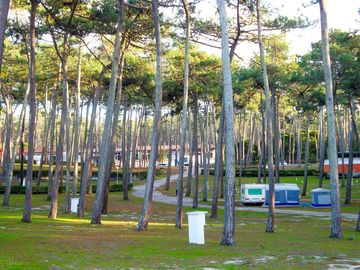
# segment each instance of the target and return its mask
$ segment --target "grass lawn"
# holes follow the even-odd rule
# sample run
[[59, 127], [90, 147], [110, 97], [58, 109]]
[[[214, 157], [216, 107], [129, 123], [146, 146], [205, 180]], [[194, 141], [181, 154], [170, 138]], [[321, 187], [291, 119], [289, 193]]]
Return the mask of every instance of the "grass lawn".
[[[175, 206], [158, 203], [153, 203], [151, 222], [147, 231], [137, 232], [133, 230], [142, 207], [142, 200], [131, 196], [130, 201], [122, 201], [122, 193], [110, 193], [109, 215], [103, 217], [103, 225], [90, 225], [90, 217], [94, 195], [86, 198], [86, 219], [81, 219], [73, 215], [66, 215], [60, 210], [58, 220], [49, 220], [47, 216], [50, 204], [42, 194], [33, 196], [32, 224], [20, 223], [24, 198], [24, 194], [12, 195], [10, 207], [0, 206], [0, 269], [173, 269], [322, 269], [326, 269], [335, 265], [349, 266], [354, 265], [360, 266], [360, 233], [354, 232], [355, 221], [343, 221], [344, 239], [339, 240], [329, 239], [330, 219], [277, 214], [276, 219], [276, 232], [272, 234], [264, 233], [266, 217], [265, 213], [241, 212], [236, 215], [236, 246], [228, 247], [219, 245], [222, 232], [223, 213], [220, 209], [220, 217], [216, 219], [207, 218], [205, 230], [206, 245], [188, 245], [187, 219], [184, 215], [184, 228], [180, 230], [174, 228]], [[63, 209], [65, 193], [59, 196], [60, 208]], [[185, 212], [194, 210], [185, 207]]]

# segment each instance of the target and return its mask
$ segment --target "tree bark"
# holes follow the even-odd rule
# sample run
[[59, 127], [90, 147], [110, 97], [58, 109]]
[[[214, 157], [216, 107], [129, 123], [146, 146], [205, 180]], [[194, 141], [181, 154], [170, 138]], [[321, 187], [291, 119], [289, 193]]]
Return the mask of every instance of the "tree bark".
[[87, 142], [86, 141], [86, 146], [84, 149], [84, 164], [82, 172], [81, 181], [80, 196], [77, 211], [77, 215], [80, 217], [84, 217], [84, 211], [86, 195], [87, 185], [89, 181], [91, 186], [92, 169], [91, 166], [93, 149], [94, 145], [94, 128], [96, 121], [96, 113], [98, 105], [100, 98], [100, 92], [102, 85], [102, 81], [108, 66], [102, 68], [98, 81], [97, 86], [95, 89], [93, 100], [91, 116]]
[[46, 159], [47, 158], [45, 158], [48, 146], [48, 136], [49, 132], [47, 114], [48, 116], [47, 105], [48, 89], [46, 84], [45, 89], [45, 94], [44, 111], [44, 123], [43, 121], [44, 128], [43, 133], [42, 150], [40, 159], [40, 163], [38, 173], [37, 182], [37, 186], [40, 186], [41, 181], [42, 169], [44, 163]]
[[271, 109], [271, 100], [267, 72], [265, 60], [265, 55], [263, 46], [262, 35], [261, 15], [260, 6], [260, 0], [257, 0], [256, 3], [257, 18], [258, 34], [258, 39], [260, 55], [261, 64], [264, 84], [265, 102], [266, 129], [267, 141], [267, 147], [268, 151], [267, 156], [269, 176], [269, 208], [267, 221], [266, 228], [266, 232], [274, 233], [275, 227], [275, 217], [274, 213], [275, 209], [275, 199], [273, 163], [273, 153], [272, 132]]
[[[4, 175], [6, 184], [6, 187], [3, 200], [3, 205], [9, 205], [10, 196], [12, 183], [13, 173], [13, 169], [15, 161], [16, 155], [16, 150], [21, 138], [22, 129], [22, 125], [26, 115], [26, 108], [28, 100], [28, 97], [30, 89], [30, 78], [29, 76], [29, 81], [27, 85], [26, 90], [24, 97], [23, 105], [19, 119], [18, 126], [12, 153], [10, 165], [9, 169], [5, 172], [8, 173]], [[10, 108], [6, 110], [11, 113], [12, 113], [11, 109], [11, 105]]]
[[278, 124], [278, 120], [277, 107], [278, 105], [276, 101], [276, 90], [273, 86], [271, 89], [272, 93], [272, 98], [273, 114], [272, 114], [274, 141], [274, 147], [275, 167], [275, 179], [276, 183], [280, 183], [279, 172], [279, 166], [280, 162], [279, 153], [279, 146], [280, 136]]
[[120, 61], [121, 51], [121, 39], [123, 31], [124, 19], [124, 0], [118, 0], [119, 8], [119, 16], [114, 49], [112, 62], [111, 75], [107, 105], [106, 115], [101, 146], [99, 153], [98, 178], [96, 193], [92, 215], [91, 224], [101, 224], [101, 220], [102, 202], [105, 186], [105, 171], [107, 167], [106, 165], [108, 158], [111, 153], [111, 135], [112, 117], [114, 109], [115, 100], [116, 86], [118, 71]]
[[0, 88], [1, 86], [1, 80], [2, 82], [1, 75], [3, 58], [3, 50], [4, 46], [5, 32], [7, 25], [7, 20], [9, 8], [10, 0], [2, 0], [0, 4], [0, 48]]
[[29, 104], [29, 109], [30, 115], [29, 122], [28, 149], [27, 170], [25, 186], [26, 187], [25, 196], [25, 202], [22, 220], [22, 222], [31, 223], [31, 212], [32, 190], [33, 167], [34, 147], [35, 124], [36, 116], [36, 91], [35, 68], [35, 35], [36, 37], [35, 28], [35, 23], [36, 13], [38, 2], [35, 0], [31, 0], [30, 25], [30, 56], [29, 73], [30, 81]]
[[309, 159], [309, 146], [310, 142], [309, 135], [309, 112], [306, 112], [306, 126], [305, 130], [306, 134], [305, 153], [305, 159], [304, 170], [304, 174], [303, 183], [302, 192], [301, 196], [306, 196], [307, 188], [308, 167]]
[[[13, 113], [12, 109], [13, 101], [13, 96], [11, 95], [6, 95], [8, 96], [4, 96], [4, 97], [6, 104], [6, 109], [5, 130], [6, 128], [5, 135], [5, 142], [3, 150], [4, 152], [2, 170], [0, 182], [0, 186], [2, 185], [3, 179], [5, 179], [8, 190], [10, 187], [10, 190], [6, 191], [6, 195], [8, 192], [10, 195], [11, 185], [11, 174], [12, 176], [11, 160], [13, 159], [12, 155], [13, 149]], [[5, 206], [7, 202], [7, 198], [5, 202], [5, 196], [4, 198], [4, 204]]]
[[156, 79], [155, 102], [155, 110], [152, 131], [152, 137], [151, 150], [148, 170], [147, 173], [147, 178], [145, 192], [143, 209], [138, 223], [136, 227], [136, 231], [146, 230], [149, 222], [151, 211], [151, 204], [153, 192], [154, 181], [156, 170], [156, 160], [158, 148], [160, 132], [161, 116], [162, 90], [162, 61], [161, 36], [159, 19], [158, 10], [158, 0], [152, 0], [152, 14], [154, 25], [155, 30], [156, 48]]
[[339, 186], [337, 152], [334, 109], [333, 90], [331, 68], [329, 46], [329, 38], [327, 20], [327, 5], [326, 0], [319, 0], [320, 8], [321, 25], [322, 47], [322, 53], [326, 92], [326, 96], [328, 139], [328, 155], [330, 167], [331, 194], [332, 214], [332, 222], [330, 238], [342, 238], [341, 218]]
[[234, 237], [235, 203], [235, 160], [234, 137], [234, 119], [233, 96], [229, 50], [228, 26], [227, 26], [225, 6], [225, 1], [221, 0], [217, 1], [218, 6], [221, 29], [222, 59], [222, 71], [224, 83], [223, 98], [225, 124], [224, 127], [226, 153], [225, 154], [226, 163], [225, 174], [226, 189], [225, 194], [224, 223], [221, 244], [224, 245], [234, 245], [235, 243]]
[[194, 95], [194, 110], [193, 114], [194, 118], [193, 137], [193, 149], [195, 158], [194, 169], [194, 175], [193, 202], [192, 207], [194, 208], [198, 208], [198, 198], [199, 170], [199, 164], [198, 143], [198, 130], [197, 126], [198, 122], [198, 98], [196, 92]]
[[351, 95], [350, 100], [351, 119], [350, 123], [349, 142], [349, 150], [348, 167], [345, 196], [345, 204], [349, 204], [351, 203], [351, 199], [353, 174], [353, 156], [354, 150], [353, 152], [354, 144], [354, 127], [356, 124], [355, 119], [352, 118], [355, 116], [355, 105], [353, 97]]
[[193, 158], [194, 154], [193, 149], [193, 144], [194, 140], [193, 135], [191, 121], [191, 117], [189, 113], [188, 115], [188, 126], [189, 150], [189, 163], [187, 176], [186, 187], [186, 192], [185, 196], [189, 197], [191, 194], [191, 184], [192, 180], [193, 162]]
[[61, 67], [59, 64], [58, 76], [58, 80], [52, 95], [52, 105], [50, 121], [50, 140], [49, 151], [50, 155], [49, 160], [48, 183], [48, 185], [47, 200], [50, 201], [52, 196], [53, 190], [52, 191], [53, 183], [53, 166], [54, 160], [53, 156], [54, 148], [55, 133], [56, 127], [56, 121], [57, 99], [57, 93], [59, 92], [60, 84], [60, 77]]
[[79, 46], [78, 58], [77, 69], [77, 83], [75, 99], [75, 106], [74, 127], [74, 166], [72, 192], [72, 197], [75, 198], [77, 197], [77, 193], [78, 173], [78, 159], [79, 153], [80, 133], [81, 129], [80, 122], [80, 102], [81, 80], [81, 46]]
[[319, 117], [319, 125], [320, 129], [319, 134], [320, 132], [319, 153], [319, 188], [322, 188], [322, 183], [324, 176], [324, 168], [325, 152], [324, 125], [323, 111], [323, 107], [320, 108]]
[[[172, 158], [172, 138], [173, 120], [173, 116], [174, 112], [172, 110], [171, 113], [170, 119], [169, 136], [169, 141], [168, 145], [169, 149], [168, 156], [168, 160], [166, 176], [166, 180], [164, 189], [167, 190], [169, 190], [170, 184], [171, 164]], [[185, 127], [186, 129], [186, 126]]]
[[[186, 24], [186, 30], [185, 50], [184, 54], [185, 58], [184, 63], [184, 80], [183, 95], [182, 114], [181, 118], [180, 139], [180, 152], [179, 156], [178, 177], [178, 184], [177, 188], [178, 192], [177, 195], [176, 212], [176, 216], [175, 227], [181, 229], [182, 225], [183, 207], [183, 186], [184, 164], [185, 151], [186, 129], [186, 123], [187, 117], [186, 117], [188, 106], [189, 82], [189, 58], [190, 36], [190, 26], [191, 28], [190, 19], [190, 13], [188, 5], [187, 0], [182, 0], [183, 7], [185, 12]], [[188, 187], [188, 185], [191, 186], [191, 171], [189, 171], [190, 175], [188, 179], [190, 183], [187, 183], [187, 190], [190, 192], [191, 187]], [[189, 133], [190, 138], [191, 133]], [[190, 170], [192, 168], [187, 168]]]

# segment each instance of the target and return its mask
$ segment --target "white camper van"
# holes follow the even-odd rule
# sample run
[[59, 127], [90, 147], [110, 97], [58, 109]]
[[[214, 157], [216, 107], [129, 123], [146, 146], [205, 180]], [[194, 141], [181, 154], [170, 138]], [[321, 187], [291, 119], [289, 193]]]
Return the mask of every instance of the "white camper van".
[[261, 184], [242, 184], [241, 187], [241, 201], [244, 205], [257, 204], [262, 205], [265, 201], [265, 186], [267, 185]]

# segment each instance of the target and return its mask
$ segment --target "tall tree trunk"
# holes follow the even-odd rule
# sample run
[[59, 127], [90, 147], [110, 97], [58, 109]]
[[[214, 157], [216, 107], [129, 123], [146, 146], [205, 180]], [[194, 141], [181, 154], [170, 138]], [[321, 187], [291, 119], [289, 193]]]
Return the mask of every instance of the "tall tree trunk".
[[52, 95], [52, 105], [50, 121], [50, 136], [49, 155], [50, 153], [49, 159], [48, 180], [48, 185], [47, 200], [50, 202], [53, 191], [52, 189], [53, 185], [53, 167], [54, 159], [53, 155], [54, 149], [54, 145], [56, 125], [56, 121], [57, 99], [57, 95], [59, 91], [60, 85], [60, 77], [61, 67], [59, 64], [58, 76], [58, 80]]
[[38, 173], [37, 182], [37, 186], [40, 186], [42, 173], [42, 168], [44, 163], [46, 159], [45, 157], [46, 155], [46, 150], [48, 147], [48, 136], [49, 132], [47, 114], [48, 116], [47, 105], [48, 89], [46, 84], [45, 89], [45, 94], [44, 111], [44, 124], [43, 122], [44, 128], [43, 133], [42, 150], [40, 159], [40, 163]]
[[0, 4], [0, 48], [0, 88], [1, 90], [1, 86], [2, 76], [1, 75], [3, 58], [3, 50], [4, 46], [5, 32], [7, 25], [7, 20], [9, 8], [10, 0], [2, 0]]
[[352, 191], [351, 189], [353, 177], [353, 156], [354, 150], [353, 152], [354, 144], [354, 132], [356, 123], [354, 118], [355, 114], [355, 106], [354, 99], [351, 94], [350, 101], [351, 120], [350, 122], [349, 143], [349, 150], [348, 167], [345, 197], [345, 204], [350, 204], [351, 202], [351, 195]]
[[125, 200], [129, 200], [128, 189], [128, 184], [131, 183], [131, 179], [130, 162], [130, 155], [131, 145], [132, 129], [132, 110], [130, 110], [130, 113], [128, 119], [127, 137], [128, 139], [126, 145], [126, 150], [125, 167], [125, 176], [123, 176], [126, 180], [126, 181], [123, 186], [124, 201]]
[[269, 176], [269, 208], [267, 221], [266, 228], [266, 232], [274, 232], [275, 228], [275, 217], [274, 213], [275, 209], [275, 199], [273, 163], [273, 153], [272, 132], [271, 109], [271, 100], [267, 72], [265, 60], [265, 56], [262, 39], [261, 11], [260, 10], [260, 0], [257, 0], [256, 3], [257, 17], [258, 35], [258, 39], [260, 54], [261, 65], [262, 69], [264, 86], [265, 100], [266, 129], [267, 141], [267, 147], [268, 151], [267, 156]]
[[[339, 117], [336, 117], [338, 121], [336, 123], [336, 129], [338, 137], [338, 141], [340, 145], [341, 159], [342, 168], [341, 171], [342, 179], [341, 183], [341, 187], [345, 187], [345, 141], [344, 136], [343, 121], [345, 121], [345, 117], [344, 115], [342, 119], [340, 115], [341, 113], [339, 109], [338, 113]], [[346, 128], [346, 124], [345, 122], [345, 126]]]
[[[10, 196], [12, 183], [13, 173], [13, 169], [15, 162], [17, 145], [19, 144], [21, 137], [22, 129], [22, 125], [26, 115], [26, 108], [28, 101], [28, 97], [30, 89], [30, 78], [29, 76], [29, 81], [27, 84], [26, 91], [24, 97], [23, 105], [19, 119], [18, 126], [12, 153], [10, 165], [9, 169], [6, 171], [8, 175], [5, 175], [6, 187], [3, 200], [3, 205], [9, 205]], [[10, 105], [10, 110], [7, 111], [11, 111], [11, 107]]]
[[283, 130], [282, 131], [283, 134], [282, 137], [281, 149], [282, 155], [281, 154], [282, 158], [281, 162], [282, 164], [282, 170], [285, 170], [285, 154], [286, 156], [285, 149], [286, 144], [285, 141], [285, 120], [284, 123], [282, 127]]
[[142, 211], [136, 230], [138, 231], [142, 230], [146, 230], [149, 222], [151, 211], [151, 204], [153, 192], [154, 181], [156, 170], [156, 160], [158, 148], [160, 134], [161, 114], [162, 90], [162, 60], [161, 37], [160, 26], [158, 14], [158, 0], [152, 0], [152, 15], [154, 23], [156, 44], [156, 79], [155, 102], [155, 109], [152, 132], [152, 137], [151, 150], [149, 164], [147, 174], [147, 178], [145, 192], [144, 203]]
[[325, 151], [324, 124], [323, 111], [323, 107], [320, 108], [319, 117], [319, 124], [320, 132], [319, 130], [320, 135], [319, 150], [319, 188], [323, 187], [322, 186], [322, 182], [324, 177], [324, 169]]
[[302, 192], [301, 196], [306, 196], [307, 188], [307, 180], [308, 172], [309, 154], [309, 146], [310, 142], [309, 135], [309, 112], [306, 112], [306, 125], [305, 129], [306, 135], [305, 154], [304, 174]]
[[280, 162], [279, 153], [279, 145], [280, 137], [278, 124], [278, 120], [277, 107], [278, 105], [276, 101], [276, 91], [275, 87], [271, 87], [272, 95], [271, 94], [272, 99], [273, 113], [272, 115], [274, 140], [274, 147], [275, 167], [275, 179], [276, 183], [280, 183], [279, 174], [279, 166]]
[[201, 142], [202, 158], [204, 178], [203, 185], [203, 199], [202, 197], [203, 202], [207, 202], [208, 193], [207, 195], [208, 187], [209, 167], [207, 160], [209, 142], [208, 141], [208, 105], [206, 100], [205, 105], [205, 109], [204, 115], [205, 119], [200, 119], [200, 130]]
[[203, 196], [203, 201], [206, 202], [207, 202], [208, 198], [209, 175], [210, 157], [211, 146], [209, 138], [210, 134], [209, 133], [209, 111], [208, 106], [209, 108], [208, 100], [205, 105], [206, 106], [205, 113], [205, 139], [204, 145], [206, 150], [205, 164], [204, 169], [204, 177]]
[[220, 170], [222, 163], [222, 147], [224, 134], [223, 130], [224, 130], [224, 111], [222, 108], [220, 116], [220, 120], [218, 132], [218, 135], [215, 152], [215, 162], [214, 181], [213, 192], [212, 205], [210, 218], [217, 218], [218, 216], [218, 207], [219, 189], [220, 179], [222, 176], [222, 170]]
[[[168, 156], [168, 160], [166, 176], [166, 180], [164, 189], [167, 190], [169, 190], [170, 184], [171, 164], [172, 158], [172, 135], [173, 123], [173, 119], [174, 111], [171, 111], [170, 121], [169, 134], [169, 141], [168, 145], [169, 149]], [[185, 127], [186, 129], [186, 126]]]
[[229, 45], [228, 30], [225, 7], [225, 1], [221, 0], [217, 1], [218, 6], [221, 29], [222, 59], [222, 69], [224, 88], [223, 93], [224, 117], [225, 123], [224, 127], [225, 143], [226, 150], [225, 154], [226, 164], [225, 182], [226, 187], [225, 194], [224, 222], [223, 231], [221, 242], [222, 245], [235, 245], [234, 235], [235, 227], [234, 229], [235, 211], [235, 160], [234, 137], [234, 119], [233, 96], [229, 50]]
[[194, 171], [194, 175], [193, 202], [192, 207], [194, 208], [198, 208], [198, 198], [199, 170], [199, 164], [198, 143], [198, 130], [197, 126], [198, 122], [198, 99], [197, 94], [194, 94], [194, 110], [193, 114], [194, 118], [193, 141], [193, 149], [195, 158]]
[[124, 192], [123, 194], [123, 198], [124, 200], [128, 200], [128, 195], [124, 187], [126, 186], [127, 188], [127, 172], [128, 170], [126, 162], [126, 149], [127, 141], [131, 139], [130, 138], [126, 136], [127, 127], [126, 123], [127, 117], [127, 113], [129, 105], [127, 102], [128, 101], [125, 101], [123, 114], [122, 123], [122, 133], [121, 144], [122, 149], [121, 153], [122, 159], [122, 168], [123, 188]]
[[[70, 110], [69, 106], [69, 102], [70, 96], [69, 91], [68, 82], [65, 84], [67, 85], [66, 90], [67, 90], [66, 99], [66, 107], [65, 126], [66, 124], [65, 131], [66, 129], [65, 138], [65, 146], [66, 166], [66, 190], [65, 209], [65, 213], [70, 213], [71, 207], [70, 183], [71, 173], [70, 174], [71, 157], [71, 149], [70, 128], [70, 115], [69, 110]], [[67, 72], [67, 68], [66, 66], [66, 70]], [[65, 76], [67, 77], [67, 75], [63, 75]], [[67, 78], [66, 79], [67, 82]]]
[[[11, 171], [11, 165], [13, 146], [13, 113], [12, 109], [13, 101], [13, 97], [10, 93], [10, 95], [4, 96], [4, 97], [6, 104], [6, 109], [5, 130], [6, 128], [5, 135], [5, 142], [3, 150], [4, 151], [3, 162], [1, 177], [0, 181], [0, 185], [1, 187], [4, 177], [7, 184], [8, 187], [8, 182], [10, 182], [12, 172]], [[9, 188], [11, 189], [10, 185]]]
[[74, 128], [74, 164], [72, 192], [72, 197], [75, 198], [77, 197], [77, 193], [78, 173], [78, 159], [79, 153], [80, 133], [81, 129], [80, 122], [80, 102], [81, 80], [81, 46], [79, 46], [78, 58], [77, 69], [77, 84], [75, 98], [75, 108], [74, 125], [73, 130]]
[[[239, 116], [239, 186], [241, 186], [242, 174], [243, 157], [242, 153], [243, 139], [243, 134], [241, 132], [242, 128], [241, 125], [243, 121], [245, 124], [245, 112], [243, 113], [241, 112]], [[242, 117], [243, 115], [243, 119], [242, 121]]]
[[28, 151], [27, 168], [26, 181], [25, 202], [22, 220], [22, 222], [31, 223], [31, 211], [32, 189], [33, 168], [34, 146], [35, 125], [36, 113], [36, 91], [35, 68], [35, 23], [36, 13], [38, 2], [35, 0], [31, 0], [30, 25], [30, 56], [29, 73], [30, 81], [29, 104], [29, 110], [30, 114], [29, 123], [29, 128]]
[[296, 132], [297, 140], [296, 162], [299, 169], [301, 167], [301, 163], [302, 149], [302, 145], [301, 128], [300, 117], [298, 117]]
[[[68, 138], [70, 132], [68, 129], [69, 125], [68, 116], [68, 76], [67, 69], [68, 45], [69, 29], [76, 7], [78, 3], [78, 0], [75, 0], [72, 4], [70, 17], [68, 21], [66, 30], [64, 34], [62, 56], [58, 51], [58, 55], [61, 60], [62, 72], [63, 78], [62, 82], [63, 84], [62, 105], [62, 109], [60, 129], [57, 149], [56, 154], [56, 167], [55, 176], [53, 182], [53, 189], [52, 202], [49, 215], [49, 218], [54, 219], [57, 217], [58, 205], [58, 199], [59, 177], [60, 179], [60, 183], [62, 182], [63, 172], [63, 158], [64, 138], [66, 133]], [[53, 34], [53, 41], [55, 45], [56, 43], [55, 38]], [[67, 152], [66, 157], [68, 162], [69, 157]], [[69, 206], [68, 197], [67, 199], [66, 205]], [[68, 153], [68, 142], [66, 148]], [[67, 189], [69, 191], [69, 185]], [[67, 142], [69, 141], [67, 137]]]
[[187, 176], [186, 187], [186, 191], [185, 196], [189, 197], [191, 194], [191, 185], [192, 179], [193, 163], [193, 159], [194, 155], [193, 146], [194, 139], [192, 130], [191, 119], [190, 113], [188, 113], [188, 127], [189, 151], [189, 163]]
[[[106, 162], [106, 168], [105, 175], [104, 179], [105, 179], [104, 183], [105, 189], [103, 194], [102, 205], [102, 214], [107, 214], [108, 208], [108, 198], [110, 187], [110, 179], [115, 153], [115, 144], [116, 146], [115, 140], [117, 132], [118, 127], [118, 123], [120, 112], [120, 107], [122, 92], [122, 84], [124, 60], [125, 55], [123, 51], [121, 54], [119, 71], [118, 80], [117, 90], [115, 104], [114, 113], [112, 123], [111, 139], [110, 140], [111, 144], [111, 148], [110, 153]], [[128, 193], [128, 185], [129, 181], [128, 177], [129, 171], [129, 158], [130, 150], [128, 147], [127, 151], [127, 155], [125, 168], [127, 169], [125, 176], [123, 170], [123, 179], [125, 179], [123, 183], [123, 188], [124, 200], [129, 200]], [[128, 145], [131, 141], [131, 134], [128, 138]], [[131, 126], [130, 124], [129, 132], [131, 132]], [[129, 118], [131, 120], [131, 113]]]
[[116, 36], [114, 49], [112, 62], [111, 75], [107, 105], [106, 115], [101, 147], [99, 154], [98, 176], [96, 193], [92, 215], [91, 224], [101, 224], [101, 220], [102, 202], [105, 186], [105, 171], [107, 167], [106, 162], [108, 159], [111, 151], [111, 132], [112, 118], [114, 109], [116, 89], [116, 85], [121, 53], [121, 39], [123, 31], [124, 17], [124, 0], [118, 0], [119, 8], [119, 13], [118, 24], [116, 32]]
[[98, 79], [97, 87], [95, 89], [93, 100], [91, 116], [89, 131], [87, 142], [85, 140], [86, 146], [84, 149], [84, 164], [81, 177], [81, 184], [79, 201], [77, 211], [77, 215], [80, 217], [84, 217], [84, 211], [86, 195], [87, 185], [89, 181], [91, 186], [92, 170], [91, 165], [93, 153], [94, 141], [94, 127], [96, 123], [96, 113], [98, 105], [100, 98], [100, 92], [102, 85], [102, 81], [108, 66], [103, 68]]
[[337, 149], [336, 141], [335, 120], [334, 108], [333, 91], [331, 68], [329, 46], [329, 38], [327, 22], [327, 7], [326, 0], [319, 0], [320, 8], [321, 25], [322, 45], [322, 53], [326, 91], [326, 96], [328, 139], [328, 155], [330, 167], [331, 194], [332, 214], [331, 238], [342, 238], [341, 218], [339, 185], [338, 172]]

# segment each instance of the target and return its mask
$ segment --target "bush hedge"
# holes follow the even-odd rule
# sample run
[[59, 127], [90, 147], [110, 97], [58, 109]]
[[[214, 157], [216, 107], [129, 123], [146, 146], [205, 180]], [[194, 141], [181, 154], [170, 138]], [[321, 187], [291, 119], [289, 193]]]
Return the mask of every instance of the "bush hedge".
[[[48, 186], [33, 186], [32, 189], [32, 193], [35, 194], [47, 194], [48, 190]], [[11, 190], [11, 194], [25, 194], [25, 187], [21, 186], [12, 186]], [[110, 192], [119, 192], [123, 191], [123, 187], [122, 184], [111, 184], [110, 187]], [[65, 193], [66, 191], [65, 186], [60, 186], [59, 189], [59, 193]], [[4, 194], [5, 192], [5, 186], [0, 186], [0, 194]], [[92, 192], [95, 193], [96, 191], [96, 184], [92, 185]], [[133, 184], [129, 182], [128, 186], [128, 190], [130, 190], [133, 188]], [[80, 192], [79, 188], [77, 192]]]
[[[146, 179], [147, 174], [147, 171], [145, 170], [146, 171], [134, 172], [132, 174], [141, 180]], [[117, 179], [117, 178], [121, 179], [122, 177], [122, 171], [118, 172], [113, 170], [110, 175], [110, 179]], [[48, 167], [43, 167], [41, 173], [41, 177], [48, 177], [49, 171]], [[16, 178], [20, 178], [20, 169], [18, 168], [14, 168], [13, 173], [13, 177]], [[33, 171], [33, 179], [37, 179], [38, 177], [39, 172], [38, 168], [35, 167]], [[96, 177], [98, 176], [98, 172], [97, 170], [93, 170], [92, 177]], [[25, 178], [27, 171], [25, 167], [23, 173], [24, 178]], [[66, 170], [64, 167], [63, 171], [63, 175], [65, 178], [66, 174]], [[161, 173], [158, 169], [156, 174]]]

